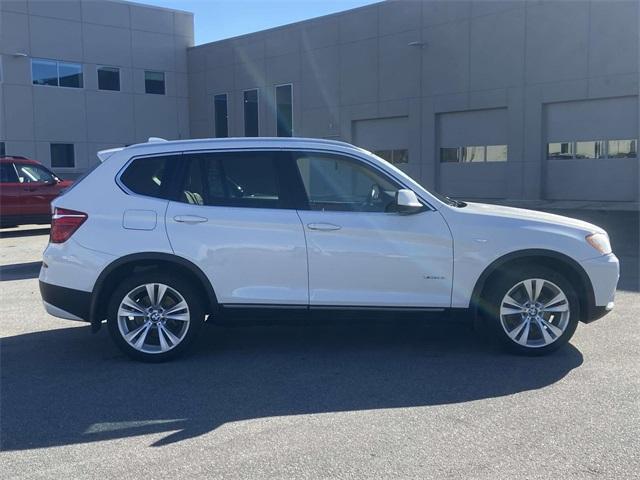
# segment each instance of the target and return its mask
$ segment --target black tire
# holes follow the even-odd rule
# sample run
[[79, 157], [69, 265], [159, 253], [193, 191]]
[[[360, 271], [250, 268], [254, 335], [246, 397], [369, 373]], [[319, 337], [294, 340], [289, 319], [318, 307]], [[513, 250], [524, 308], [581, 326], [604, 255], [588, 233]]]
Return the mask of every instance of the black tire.
[[[108, 328], [114, 342], [121, 351], [131, 358], [139, 361], [156, 363], [173, 359], [187, 352], [197, 337], [198, 333], [204, 322], [204, 312], [201, 299], [197, 296], [197, 289], [187, 280], [181, 277], [163, 272], [151, 272], [135, 275], [123, 281], [115, 290], [110, 299], [108, 306]], [[174, 345], [167, 351], [161, 351], [154, 354], [136, 349], [125, 340], [118, 321], [118, 311], [123, 300], [129, 293], [147, 284], [162, 284], [169, 287], [182, 296], [188, 307], [189, 320], [180, 342]], [[147, 329], [151, 335], [155, 329], [155, 338], [159, 340], [160, 332], [157, 323]], [[148, 321], [147, 316], [137, 321]], [[163, 340], [168, 341], [168, 337], [163, 335]], [[174, 322], [175, 326], [179, 322]]]
[[[580, 316], [580, 306], [575, 289], [565, 276], [558, 272], [544, 266], [528, 265], [521, 265], [516, 267], [505, 270], [493, 277], [491, 284], [486, 288], [483, 300], [488, 327], [499, 343], [509, 351], [520, 355], [539, 356], [551, 353], [566, 345], [575, 332]], [[553, 285], [545, 284], [540, 295], [553, 293], [553, 287], [558, 287], [564, 294], [568, 302], [569, 312], [563, 333], [555, 336], [549, 328], [544, 328], [546, 334], [553, 338], [552, 343], [544, 345], [542, 328], [535, 320], [531, 322], [531, 326], [527, 333], [532, 336], [533, 340], [540, 342], [539, 346], [530, 345], [526, 346], [511, 338], [507, 332], [503, 326], [500, 313], [500, 309], [504, 298], [517, 284], [529, 279], [541, 279], [551, 283]], [[521, 314], [512, 314], [504, 319], [512, 320], [517, 324], [520, 320], [518, 315], [528, 316], [528, 312]], [[521, 332], [516, 338], [522, 341], [525, 332]]]

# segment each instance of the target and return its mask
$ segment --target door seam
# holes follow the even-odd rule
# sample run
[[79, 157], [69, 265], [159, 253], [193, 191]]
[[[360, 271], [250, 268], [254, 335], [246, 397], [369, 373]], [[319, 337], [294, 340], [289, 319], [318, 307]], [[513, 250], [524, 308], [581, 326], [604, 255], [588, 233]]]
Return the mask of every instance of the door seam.
[[307, 277], [307, 307], [310, 307], [310, 275], [309, 252], [309, 247], [304, 223], [301, 218], [298, 209], [294, 210], [300, 222], [305, 242], [306, 263]]

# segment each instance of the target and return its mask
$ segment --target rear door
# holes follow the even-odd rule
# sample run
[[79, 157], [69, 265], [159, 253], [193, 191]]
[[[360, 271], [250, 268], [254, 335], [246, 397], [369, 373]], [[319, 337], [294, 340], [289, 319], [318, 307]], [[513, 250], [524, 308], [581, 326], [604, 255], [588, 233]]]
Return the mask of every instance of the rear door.
[[183, 179], [173, 201], [169, 203], [166, 215], [167, 232], [175, 253], [190, 260], [201, 267], [211, 282], [219, 302], [228, 305], [308, 305], [307, 259], [304, 232], [286, 181], [286, 160], [278, 151], [260, 151], [233, 151], [185, 154]]
[[0, 165], [0, 216], [4, 218], [11, 216], [16, 217], [22, 214], [21, 198], [23, 186], [19, 181], [13, 162], [2, 162]]
[[22, 214], [28, 216], [45, 216], [51, 213], [51, 201], [57, 197], [59, 190], [57, 180], [53, 174], [43, 167], [34, 164], [16, 163], [16, 169], [23, 188], [22, 197]]

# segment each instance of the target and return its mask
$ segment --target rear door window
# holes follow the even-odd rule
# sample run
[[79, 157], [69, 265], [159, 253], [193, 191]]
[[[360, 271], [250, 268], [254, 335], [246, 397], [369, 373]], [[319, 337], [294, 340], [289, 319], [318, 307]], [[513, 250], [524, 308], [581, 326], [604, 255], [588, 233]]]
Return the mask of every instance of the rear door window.
[[13, 163], [0, 163], [0, 183], [17, 183], [18, 179]]
[[172, 177], [172, 171], [176, 161], [181, 156], [168, 155], [163, 156], [151, 157], [142, 157], [134, 159], [127, 167], [120, 177], [120, 182], [131, 192], [141, 195], [158, 198], [168, 198], [170, 185], [169, 184]]
[[254, 208], [282, 208], [284, 204], [279, 178], [279, 168], [277, 162], [277, 153], [268, 151], [241, 151], [237, 152], [219, 152], [190, 154], [183, 184], [179, 195], [178, 201], [197, 205], [218, 206], [230, 206]]

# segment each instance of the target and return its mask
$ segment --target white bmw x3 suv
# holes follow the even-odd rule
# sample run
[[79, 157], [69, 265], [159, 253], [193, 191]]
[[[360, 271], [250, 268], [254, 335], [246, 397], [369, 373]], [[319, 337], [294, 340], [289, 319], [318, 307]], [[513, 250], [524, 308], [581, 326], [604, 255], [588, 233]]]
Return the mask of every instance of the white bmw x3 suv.
[[277, 312], [296, 310], [325, 313], [386, 311], [391, 315], [409, 311], [424, 317], [431, 311], [444, 321], [454, 312], [464, 311], [481, 318], [503, 344], [517, 353], [542, 354], [556, 350], [571, 338], [579, 321], [590, 322], [612, 309], [620, 268], [605, 231], [594, 225], [566, 217], [513, 208], [455, 201], [427, 191], [397, 168], [363, 149], [342, 142], [296, 138], [233, 138], [180, 141], [151, 140], [147, 143], [98, 153], [102, 163], [55, 201], [50, 242], [45, 251], [39, 280], [46, 311], [57, 317], [91, 322], [96, 331], [105, 320], [116, 344], [132, 358], [149, 361], [167, 360], [181, 353], [191, 344], [206, 319], [259, 308]]

